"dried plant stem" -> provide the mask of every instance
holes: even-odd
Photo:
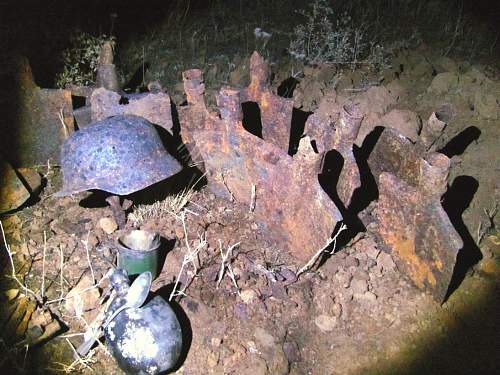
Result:
[[[44,242],[42,252],[43,252],[42,259],[42,272],[41,291],[41,297],[42,301],[44,299],[45,287],[45,269],[46,249],[46,232],[44,229],[43,236]]]
[[[94,285],[96,284],[96,280],[93,268],[91,262],[89,252],[88,244],[89,240],[90,230],[89,230],[85,241],[82,241],[84,244],[86,252],[87,262],[88,262],[91,273],[92,278]]]
[[[69,134],[68,127],[65,122],[64,120],[63,111],[63,110],[62,107],[58,113],[58,115],[60,122],[61,122],[64,133],[65,138],[68,138]]]
[[[190,283],[191,282],[186,283],[182,290],[178,290],[179,281],[183,273],[186,266],[191,263],[193,268],[193,277],[191,280],[195,277],[198,271],[198,268],[195,261],[198,259],[198,254],[201,249],[207,245],[206,236],[202,235],[199,236],[198,245],[194,249],[190,246],[185,218],[186,213],[187,209],[184,209],[179,216],[179,217],[182,222],[187,252],[184,256],[180,269],[175,281],[173,289],[169,297],[169,301],[171,301],[177,296],[181,295],[185,295],[185,292]]]
[[[0,220],[0,227],[2,234],[3,241],[8,255],[11,267],[11,278],[25,291],[31,294],[38,300],[38,296],[35,292],[28,288],[17,278],[16,273],[14,262],[13,260],[11,251],[6,239],[4,230],[2,222]]]
[[[61,243],[60,248],[60,288],[61,286],[60,294],[60,298],[62,302],[64,291],[64,279],[63,275],[64,259],[63,248]]]
[[[218,276],[217,283],[217,288],[219,287],[222,280],[224,276],[226,268],[228,274],[236,288],[238,295],[240,294],[239,288],[237,284],[236,280],[231,264],[232,253],[234,249],[240,245],[240,242],[234,244],[228,247],[227,251],[224,253],[221,240],[219,240],[219,248],[222,260],[221,265]]]
[[[317,260],[322,254],[332,243],[334,244],[332,249],[330,252],[332,255],[336,248],[337,239],[341,232],[342,232],[348,228],[345,224],[342,224],[337,232],[334,236],[333,238],[329,238],[326,244],[314,254],[311,258],[297,273],[297,277],[303,273],[307,271],[315,264]]]
[[[249,212],[253,212],[255,210],[256,198],[256,186],[253,184],[252,183],[251,198],[250,203]]]

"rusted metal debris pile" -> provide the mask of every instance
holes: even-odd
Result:
[[[179,107],[180,136],[193,161],[203,163],[201,167],[207,174],[208,186],[217,195],[248,204],[249,210],[254,211],[259,225],[270,234],[271,238],[301,262],[308,260],[328,241],[342,216],[338,208],[318,183],[325,154],[333,149],[339,152],[344,161],[336,188],[338,196],[345,208],[349,209],[354,192],[361,187],[360,171],[353,152],[353,145],[373,129],[362,127],[363,117],[370,119],[370,107],[351,100],[324,106],[308,118],[298,151],[294,156],[289,156],[293,101],[275,95],[270,87],[268,65],[258,53],[254,51],[250,61],[250,85],[242,90],[226,87],[221,89],[217,97],[218,114],[207,109],[204,96],[205,90],[202,71],[197,69],[186,70],[182,75],[188,104]],[[440,302],[444,298],[452,275],[458,251],[462,246],[462,242],[441,205],[440,198],[446,190],[450,160],[445,156],[433,151],[433,143],[440,135],[445,125],[434,113],[421,129],[410,130],[411,140],[404,135],[407,131],[385,128],[367,162],[378,185],[379,199],[376,214],[380,237],[386,249],[394,255],[400,269],[408,275],[419,288],[430,291]],[[82,128],[95,121],[118,114],[133,114],[143,117],[174,135],[170,96],[161,89],[142,94],[126,94],[115,92],[112,61],[104,58],[105,70],[100,87],[88,91],[81,88],[72,88],[73,95],[86,95],[86,106],[74,112],[78,126]],[[242,104],[246,102],[255,102],[260,108],[262,128],[262,139],[246,131],[243,126]],[[376,90],[387,92],[383,87]]]
[[[343,220],[339,210],[319,185],[317,175],[321,172],[323,156],[333,148],[342,155],[344,162],[337,187],[338,194],[345,207],[349,207],[354,191],[361,186],[360,172],[353,153],[353,146],[358,136],[363,116],[356,102],[345,103],[340,109],[340,114],[332,121],[333,116],[311,116],[306,123],[306,136],[302,138],[297,155],[291,157],[288,152],[293,101],[273,95],[268,82],[268,67],[260,55],[253,53],[250,66],[251,82],[247,89],[239,90],[224,87],[217,98],[220,116],[207,110],[203,97],[204,89],[202,71],[189,70],[183,75],[188,104],[179,110],[182,137],[201,158],[208,174],[209,186],[215,194],[248,203],[261,223],[283,247],[299,260],[307,260],[320,248],[331,235],[336,223]],[[445,297],[452,275],[458,251],[462,246],[462,242],[441,205],[440,198],[445,193],[450,162],[445,155],[429,151],[435,138],[439,136],[443,124],[436,124],[434,113],[421,132],[422,138],[413,143],[395,129],[387,128],[382,134],[368,162],[378,184],[379,198],[377,213],[380,236],[388,251],[395,255],[400,269],[408,275],[419,288],[429,290],[440,302]],[[241,102],[252,101],[260,105],[263,140],[243,130]],[[313,149],[311,141],[315,143],[318,153]]]

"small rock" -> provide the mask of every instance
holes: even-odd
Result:
[[[338,318],[342,315],[342,305],[339,303],[334,303],[331,308],[331,311],[334,316]]]
[[[15,299],[19,294],[19,290],[17,289],[10,289],[6,291],[5,290],[4,294],[9,302]]]
[[[428,91],[439,95],[445,94],[451,90],[456,88],[458,85],[458,74],[451,72],[445,72],[436,75],[432,81],[430,87],[429,85]]]
[[[87,311],[95,309],[99,304],[100,294],[98,288],[89,288],[95,284],[90,274],[84,274],[78,283],[66,296],[65,308],[69,314],[80,317]]]
[[[393,109],[388,113],[381,118],[381,123],[387,127],[395,129],[407,138],[414,142],[418,141],[418,135],[420,132],[422,125],[421,119],[419,117],[415,112],[408,110]]]
[[[378,256],[380,252],[381,251],[374,247],[367,247],[365,251],[366,255],[367,253],[368,258],[373,259],[377,259]]]
[[[370,269],[372,268],[377,264],[375,260],[370,258],[367,261],[367,268]]]
[[[174,228],[175,232],[175,236],[180,240],[182,240],[183,239],[185,234],[182,226],[178,226]]]
[[[285,342],[283,345],[283,350],[285,355],[287,359],[290,363],[299,362],[301,361],[301,354],[298,346],[296,342],[292,341],[293,342]]]
[[[220,346],[222,343],[222,338],[218,337],[213,337],[211,340],[211,345],[216,348],[220,347]]]
[[[265,347],[272,347],[275,343],[275,339],[272,335],[262,328],[258,327],[255,329],[254,336],[255,338],[258,343]]]
[[[479,89],[475,92],[474,99],[474,109],[479,117],[492,120],[500,119],[500,101],[499,97],[500,93],[500,84],[496,90],[491,88],[487,89],[486,87]]]
[[[99,221],[99,225],[102,230],[107,234],[109,235],[116,231],[118,228],[118,226],[116,222],[113,218],[101,218]]]
[[[392,271],[394,270],[396,266],[390,254],[384,253],[386,252],[381,252],[378,257],[377,260],[377,264],[382,266],[383,270],[388,271]]]
[[[241,291],[240,296],[243,301],[245,304],[249,304],[253,302],[258,299],[258,294],[252,289],[246,289]]]
[[[354,299],[355,299],[361,302],[367,302],[372,303],[376,301],[377,297],[373,292],[367,291],[363,293],[354,293],[353,295]]]
[[[368,290],[368,284],[366,280],[358,279],[353,279],[351,282],[350,288],[353,290],[353,294],[355,295],[357,294],[361,294]]]
[[[359,260],[357,258],[350,256],[348,256],[345,260],[345,266],[348,267],[358,267],[359,265]]]
[[[350,284],[351,278],[352,280],[352,275],[342,270],[339,270],[335,275],[335,277],[339,283],[339,284],[345,288],[348,288]]]
[[[247,305],[244,303],[238,303],[234,305],[234,312],[236,317],[241,320],[248,320],[249,316],[248,317]]]
[[[332,316],[326,315],[319,315],[314,321],[316,325],[321,331],[325,333],[327,332],[331,332],[335,327],[337,323],[337,318]]]
[[[219,362],[220,354],[219,352],[210,352],[207,357],[207,365],[212,368],[217,366]]]

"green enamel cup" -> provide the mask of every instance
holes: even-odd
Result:
[[[159,263],[161,239],[159,233],[143,230],[133,230],[128,233],[119,237],[117,246],[118,250],[117,263],[118,268],[126,270],[129,276],[140,274],[147,271],[151,272],[153,279],[157,277],[159,272]]]

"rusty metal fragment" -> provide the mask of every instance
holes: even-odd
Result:
[[[432,151],[436,150],[435,149],[436,142],[442,134],[445,128],[452,117],[452,108],[448,105],[444,105],[439,109],[431,114],[431,115],[426,123],[424,123],[421,134],[421,138],[422,142],[427,149]]]
[[[178,107],[179,119],[181,130],[181,135],[183,142],[188,148],[192,148],[194,143],[192,133],[199,130],[214,130],[219,128],[223,125],[216,113],[209,112],[206,106],[204,97],[205,89],[203,74],[202,70],[196,69],[190,69],[182,73],[184,89],[186,94],[187,104],[183,106]]]
[[[163,92],[155,93],[128,94],[122,98],[118,93],[102,88],[97,88],[92,94],[90,99],[91,103],[92,121],[94,122],[102,120],[108,117],[119,115],[132,115],[141,116],[153,124],[158,125],[172,133],[173,123],[171,115],[171,104],[169,95]]]
[[[264,140],[274,144],[287,152],[289,147],[293,106],[293,100],[280,97],[272,93],[269,82],[269,69],[268,65],[260,55],[255,50],[250,59],[250,69],[251,83],[246,89],[242,90],[241,98],[243,102],[256,102],[260,108],[262,128],[262,136]]]
[[[2,143],[3,147],[2,152],[15,167],[45,164],[49,161],[54,164],[58,164],[61,144],[74,130],[71,94],[70,90],[56,89],[42,89],[35,84],[30,66],[27,59],[22,59],[19,63],[16,80],[17,92],[5,100],[12,113],[7,113],[7,118],[2,127],[3,138]]]
[[[361,180],[359,168],[355,159],[353,152],[353,145],[358,135],[360,127],[363,117],[356,105],[352,104],[347,104],[342,107],[340,119],[336,126],[333,147],[336,150],[342,155],[344,162],[337,185],[337,192],[339,197],[347,208],[350,204],[352,196],[355,190],[361,186]]]
[[[372,173],[377,181],[382,172],[389,172],[410,185],[415,186],[419,184],[420,174],[420,159],[423,154],[422,148],[417,144],[412,144],[411,141],[394,129],[390,128],[385,128],[379,138],[369,158],[368,162]]]
[[[310,140],[307,136],[302,140],[295,158],[290,157],[284,150],[245,131],[241,123],[241,109],[239,109],[238,91],[224,88],[218,97],[222,120],[225,125],[221,130],[201,130],[194,132],[193,136],[206,168],[211,188],[215,194],[228,198],[232,198],[253,207],[259,223],[270,232],[273,239],[298,259],[306,261],[320,248],[331,235],[337,222],[343,219],[337,208],[320,186],[317,177],[322,156],[314,152]]]
[[[424,158],[405,137],[390,129],[385,129],[370,159],[372,170],[378,180],[379,196],[377,213],[380,235],[385,243],[395,256],[396,263],[401,270],[406,273],[418,288],[429,291],[440,303],[445,298],[455,265],[458,251],[463,245],[462,241],[441,205],[440,200],[445,191],[450,164],[450,160],[444,155],[436,153],[427,154]]]
[[[357,188],[361,186],[361,182],[359,169],[353,153],[353,145],[358,135],[363,117],[357,105],[349,102],[341,107],[339,117],[336,111],[337,107],[333,106],[331,110],[327,109],[319,111],[319,113],[311,115],[306,122],[305,133],[313,138],[319,152],[323,154],[332,149],[334,149],[340,153],[344,160],[343,167],[338,180],[337,187],[338,196],[347,208],[350,204],[353,193]]]
[[[104,87],[105,89],[117,92],[120,90],[120,87],[117,74],[115,65],[113,63],[113,47],[111,41],[106,41],[101,48],[101,49],[96,70],[96,87]]]

